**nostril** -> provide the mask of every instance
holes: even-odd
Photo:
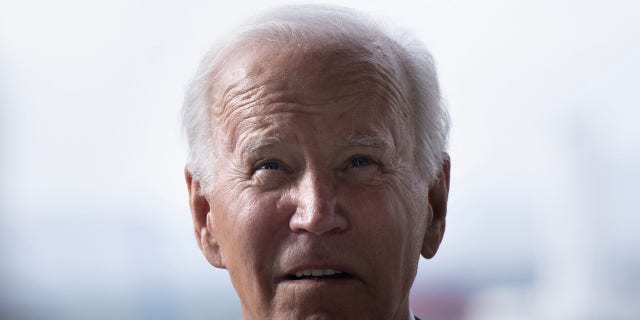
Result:
[[[291,218],[289,224],[290,229],[297,232],[304,231],[319,235],[336,232],[342,232],[348,228],[348,223],[345,217],[335,212],[320,212],[316,211],[306,212],[299,210]]]

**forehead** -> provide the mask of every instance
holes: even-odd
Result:
[[[277,117],[311,115],[342,120],[349,118],[355,124],[365,124],[367,116],[356,119],[362,115],[379,115],[370,119],[369,123],[379,125],[380,119],[393,119],[397,127],[399,121],[408,124],[409,112],[404,91],[403,76],[391,47],[373,42],[368,46],[339,42],[299,46],[290,44],[269,43],[257,45],[253,44],[241,46],[228,53],[223,66],[215,76],[211,93],[214,103],[211,111],[215,125],[232,137],[239,126],[262,126]]]

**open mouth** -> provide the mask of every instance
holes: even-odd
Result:
[[[321,280],[344,279],[353,277],[350,274],[340,271],[332,269],[307,269],[298,271],[294,274],[289,274],[284,279],[293,281],[298,280]]]

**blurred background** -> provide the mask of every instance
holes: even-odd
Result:
[[[442,88],[454,122],[449,146],[453,165],[447,232],[441,250],[433,260],[422,260],[412,294],[412,309],[425,320],[640,319],[640,214],[638,207],[640,172],[640,4],[636,1],[354,1],[320,1],[338,3],[388,18],[413,31],[427,43],[436,59]],[[185,149],[179,129],[178,116],[185,88],[200,59],[218,34],[266,7],[295,1],[161,1],[139,0],[79,1],[3,0],[0,5],[0,319],[240,319],[240,306],[225,271],[213,269],[202,256],[194,241],[183,176]]]

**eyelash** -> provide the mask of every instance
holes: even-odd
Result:
[[[349,164],[348,166],[356,168],[359,167],[369,166],[370,165],[375,164],[375,163],[370,157],[364,156],[355,156],[350,159]],[[358,165],[355,165],[356,161],[358,162]],[[361,164],[361,162],[366,162],[365,164]]]
[[[278,162],[271,160],[269,160],[262,163],[258,166],[257,170],[278,170],[282,167],[281,166]],[[274,167],[276,168],[271,168]]]
[[[349,159],[345,169],[350,168],[358,168],[365,167],[377,164],[378,163],[368,156],[357,155],[359,156],[354,156]],[[281,170],[285,168],[279,161],[273,160],[265,160],[257,165],[255,171],[266,170]]]

